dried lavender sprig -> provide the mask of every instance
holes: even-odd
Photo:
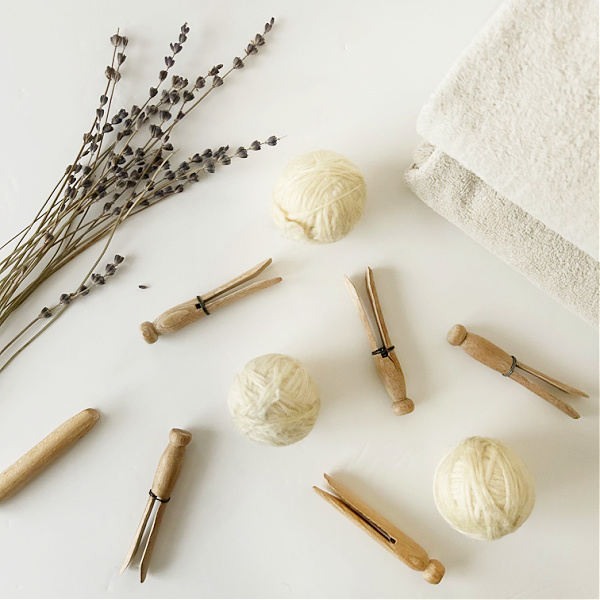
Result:
[[[88,294],[93,288],[104,284],[107,277],[113,276],[116,272],[118,265],[122,263],[125,258],[119,255],[115,255],[114,262],[106,265],[104,276],[95,273],[91,278],[91,282],[86,285],[84,284],[80,285],[76,292],[61,294],[58,302],[49,308],[44,306],[38,315],[4,346],[0,351],[1,356],[15,342],[23,335],[37,322],[41,320],[60,316],[66,307],[70,305],[72,301]],[[0,368],[0,372],[30,343],[46,328],[44,327],[41,331],[28,342],[18,351]],[[57,309],[60,309],[58,314],[54,314]]]

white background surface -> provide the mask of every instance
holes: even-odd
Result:
[[[0,596],[5,597],[255,597],[543,598],[598,597],[598,360],[596,332],[421,203],[401,181],[418,140],[413,128],[419,108],[456,58],[498,6],[498,1],[250,2],[13,2],[3,1],[0,25],[1,54],[0,238],[4,239],[27,223],[73,156],[94,110],[111,50],[107,40],[117,27],[131,38],[118,100],[126,107],[143,99],[183,21],[192,29],[179,63],[183,75],[196,76],[217,62],[229,63],[272,14],[279,19],[265,47],[206,101],[175,140],[187,153],[226,143],[236,146],[274,134],[287,136],[280,144],[240,161],[123,226],[112,247],[127,259],[111,283],[79,302],[0,376],[0,466],[9,465],[56,426],[86,406],[99,408],[103,418],[85,439],[0,508]],[[521,530],[496,542],[478,542],[453,531],[437,512],[432,495],[433,474],[442,454],[471,434],[497,437],[520,454],[535,476],[538,503]],[[289,159],[317,147],[341,151],[361,167],[368,185],[368,208],[359,226],[345,239],[330,246],[305,246],[283,239],[269,217],[270,188]],[[286,448],[261,447],[240,436],[230,423],[225,397],[234,374],[251,358],[269,352],[287,353],[305,362],[321,390],[322,409],[315,428],[304,441]],[[429,585],[316,496],[310,486],[323,484],[322,472],[335,474],[445,564],[448,572],[439,587]],[[448,329],[459,321],[532,365],[588,391],[592,397],[571,402],[583,417],[575,422],[516,384],[483,367],[444,341]],[[167,308],[230,279],[270,255],[275,261],[264,276],[283,275],[284,282],[150,347],[143,342],[136,326]],[[374,369],[365,336],[341,277],[345,273],[361,282],[365,266],[373,266],[388,325],[416,408],[410,416],[395,417]],[[148,579],[140,586],[137,570],[117,573],[136,527],[170,427],[188,428],[194,437],[164,521]],[[75,285],[94,258],[93,251],[74,261],[28,302],[19,317],[22,321]]]

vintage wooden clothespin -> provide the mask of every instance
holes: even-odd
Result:
[[[129,550],[120,571],[121,574],[127,569],[138,551],[155,503],[159,503],[143,552],[140,564],[140,581],[144,582],[147,574],[151,557],[156,541],[159,528],[166,508],[180,473],[185,452],[185,447],[191,442],[192,434],[187,431],[179,429],[171,429],[169,436],[169,444],[161,456],[145,508],[140,522]]]
[[[505,377],[509,377],[553,405],[573,419],[577,419],[581,416],[570,406],[545,390],[541,385],[528,379],[515,369],[520,369],[571,395],[583,397],[589,397],[585,393],[538,371],[522,363],[483,337],[468,332],[463,325],[457,324],[452,327],[448,334],[447,339],[450,344],[461,347],[465,352],[478,361],[500,373]]]
[[[393,401],[392,407],[396,415],[406,415],[414,410],[414,402],[406,396],[406,388],[404,376],[398,359],[391,343],[376,289],[372,270],[369,266],[366,271],[366,285],[369,298],[374,314],[381,343],[377,342],[376,335],[371,326],[363,304],[353,283],[348,277],[344,276],[345,283],[356,306],[357,310],[370,342],[372,354],[381,379],[386,390]]]
[[[413,570],[422,571],[424,579],[430,583],[435,584],[439,583],[445,574],[445,567],[437,559],[430,559],[426,551],[409,537],[367,505],[343,485],[328,475],[324,474],[326,480],[338,496],[326,492],[315,486],[312,487],[319,495],[332,505]]]
[[[157,342],[158,336],[175,332],[192,323],[242,298],[280,282],[282,278],[278,277],[263,281],[259,281],[225,295],[237,287],[259,275],[272,263],[272,259],[268,259],[231,281],[207,293],[167,310],[152,322],[146,321],[140,325],[140,329],[146,342],[151,344]]]
[[[0,474],[0,501],[9,497],[20,489],[74,443],[88,433],[98,420],[100,416],[99,412],[91,407],[75,415],[63,423],[37,444],[18,460]]]

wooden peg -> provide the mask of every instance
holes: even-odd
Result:
[[[16,492],[52,462],[63,452],[75,442],[81,438],[93,427],[100,417],[99,411],[89,407],[63,423],[24,455],[0,474],[0,502]]]
[[[324,474],[326,480],[339,497],[334,496],[313,485],[315,492],[338,510],[364,531],[372,538],[412,569],[423,572],[423,576],[426,581],[433,584],[439,583],[445,574],[445,569],[442,563],[435,559],[430,559],[426,551],[418,544],[403,532],[365,503],[355,494],[331,476]]]
[[[512,379],[553,405],[573,419],[577,419],[581,416],[569,405],[554,396],[537,383],[528,379],[515,369],[518,368],[545,381],[555,387],[573,395],[588,396],[574,388],[531,368],[521,363],[515,358],[486,339],[470,332],[462,325],[457,324],[450,329],[447,339],[450,344],[461,347],[467,354],[479,362]]]
[[[155,343],[160,335],[173,333],[238,300],[248,296],[256,292],[270,287],[280,282],[282,278],[278,277],[263,281],[259,281],[237,290],[225,296],[225,294],[262,273],[271,263],[273,259],[267,259],[233,280],[203,295],[187,301],[165,311],[152,322],[146,321],[139,326],[145,341],[150,344]]]
[[[159,505],[153,520],[146,544],[144,548],[140,564],[140,581],[144,582],[148,572],[150,561],[155,545],[166,507],[181,471],[186,446],[190,443],[192,436],[190,432],[180,429],[172,429],[169,434],[169,443],[160,459],[150,492],[150,496],[143,511],[142,518],[120,571],[122,574],[131,563],[139,548],[151,515],[154,504],[158,501]]]

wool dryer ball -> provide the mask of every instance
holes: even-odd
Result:
[[[473,437],[465,440],[447,454],[440,463],[434,476],[434,495],[437,508],[446,521],[455,529],[471,537],[484,540],[497,539],[518,529],[530,515],[535,501],[534,485],[529,471],[519,456],[498,441],[490,438]]]
[[[235,427],[253,441],[272,446],[285,446],[303,439],[312,429],[319,413],[320,401],[317,387],[307,370],[300,362],[288,356],[277,354],[269,354],[252,359],[235,377],[229,392],[228,402],[230,411]]]
[[[366,199],[366,186],[358,167],[343,156],[333,151],[319,150],[297,157],[286,166],[275,184],[273,191],[271,209],[273,219],[277,226],[284,231],[284,235],[292,240],[314,243],[331,243],[339,240],[348,234],[360,220],[364,210]]]

